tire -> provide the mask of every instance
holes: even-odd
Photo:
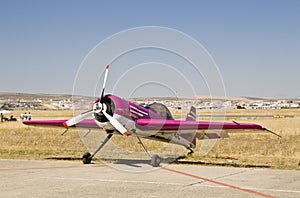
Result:
[[[92,159],[91,156],[92,155],[88,152],[86,153],[84,153],[82,157],[82,160],[83,164],[90,164]]]
[[[151,159],[151,163],[150,163],[153,167],[157,167],[160,166],[161,160],[161,158],[157,155],[156,154],[152,156]]]

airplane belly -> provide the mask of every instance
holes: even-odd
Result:
[[[138,135],[143,138],[159,141],[169,143],[175,144],[183,146],[187,148],[194,148],[195,146],[194,144],[182,137],[177,133],[176,132],[172,133],[169,132],[171,131],[166,132],[162,131],[156,132],[158,131],[145,131],[138,129],[136,131],[137,135]]]

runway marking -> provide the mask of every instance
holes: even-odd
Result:
[[[266,189],[256,188],[246,187],[242,187],[245,188],[253,190],[259,190],[268,191],[279,192],[294,193],[299,193],[300,195],[300,191],[290,190],[275,189]]]
[[[70,166],[62,166],[46,167],[37,167],[21,168],[0,168],[0,171],[15,171],[32,170],[42,170],[57,169],[61,169],[78,168],[90,168],[103,167],[108,165],[102,164],[96,164],[98,165],[88,166],[84,165]]]
[[[144,184],[163,185],[183,186],[191,186],[188,184],[182,183],[162,182],[151,181],[135,180],[126,180],[106,179],[101,179],[81,178],[76,178],[56,177],[42,177],[42,179],[48,179],[50,178],[60,180],[65,180],[84,181],[95,181],[102,182],[121,183],[133,183]],[[300,193],[300,191],[289,190],[273,189],[254,188],[248,187],[241,187],[242,189],[249,190],[258,190],[276,192],[295,193]],[[215,186],[216,185],[203,184],[199,184],[199,186],[194,185],[193,187],[200,187],[219,188],[228,188],[228,186],[221,185]],[[267,195],[267,197],[271,197],[273,196]]]
[[[170,185],[183,186],[187,186],[187,184],[177,183],[162,182],[148,181],[130,180],[124,180],[106,179],[100,179],[82,178],[74,178],[56,177],[51,177],[52,178],[52,179],[65,180],[85,181],[93,181],[104,182],[121,183],[132,183],[147,184],[164,185]],[[45,179],[49,179],[50,177],[43,177],[41,178]]]
[[[269,198],[273,198],[272,196],[258,192],[253,190],[240,187],[236,186],[235,186],[221,182],[206,178],[190,174],[190,173],[183,172],[168,168],[164,167],[160,168],[162,169],[171,172],[183,175],[190,177],[191,177],[202,180],[212,183],[222,186],[238,190],[253,194],[263,197]]]
[[[117,182],[128,183],[140,183],[144,184],[163,185],[186,186],[202,187],[219,188],[229,188],[238,190],[257,195],[263,197],[271,198],[272,196],[261,193],[256,191],[256,190],[263,191],[280,192],[287,193],[295,193],[300,194],[300,191],[294,190],[272,189],[255,188],[249,187],[241,187],[235,186],[217,181],[214,180],[216,179],[210,179],[184,172],[179,171],[172,169],[164,167],[160,168],[162,169],[171,172],[202,180],[208,182],[215,184],[219,185],[218,186],[200,183],[199,181],[198,185],[194,185],[197,183],[191,184],[164,182],[148,181],[128,180],[124,180],[102,179],[79,178],[50,177],[42,177],[45,178],[50,178],[64,180],[90,181],[108,182],[112,182],[119,183]],[[108,165],[104,164],[93,164],[91,165],[81,165],[65,166],[43,167],[16,168],[0,168],[0,171],[14,171],[35,170],[45,170],[58,169],[87,168],[109,167]]]

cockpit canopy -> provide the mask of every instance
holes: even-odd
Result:
[[[146,106],[145,108],[149,109],[156,113],[160,115],[164,118],[170,120],[174,120],[171,113],[168,108],[164,105],[160,103],[156,103],[156,102]]]

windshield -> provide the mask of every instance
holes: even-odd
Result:
[[[173,118],[170,111],[169,110],[166,106],[160,103],[153,103],[145,107],[146,108],[151,110],[156,113],[160,115],[164,118],[169,120],[173,120]]]

